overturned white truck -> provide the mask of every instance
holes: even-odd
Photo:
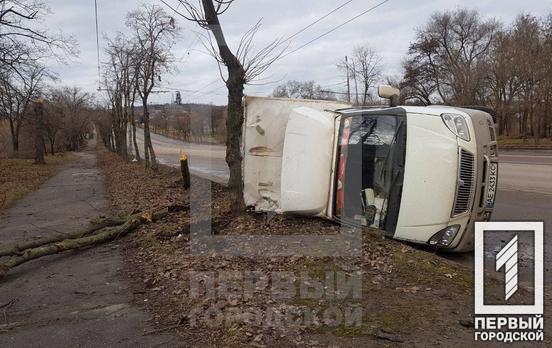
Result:
[[[380,229],[389,237],[455,251],[467,251],[473,249],[473,221],[489,219],[493,210],[498,178],[497,146],[493,119],[489,113],[473,109],[441,106],[427,107],[401,106],[366,108],[355,108],[337,102],[245,97],[244,149],[244,196],[246,204],[258,211],[285,213],[322,217],[346,224],[369,226]]]

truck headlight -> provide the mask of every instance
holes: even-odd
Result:
[[[459,225],[452,225],[440,231],[433,235],[429,241],[429,245],[441,248],[450,246],[450,245],[456,236],[461,226]]]
[[[470,134],[468,125],[466,120],[464,116],[456,114],[442,114],[441,116],[446,126],[457,136],[462,139],[466,141],[470,141]]]

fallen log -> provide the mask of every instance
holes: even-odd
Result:
[[[21,253],[25,250],[60,241],[67,239],[81,238],[107,227],[121,225],[125,223],[129,218],[104,218],[92,224],[84,230],[78,231],[71,233],[63,234],[40,239],[18,243],[14,245],[6,247],[0,249],[0,257],[22,254]]]
[[[114,227],[106,227],[93,234],[79,238],[67,239],[24,250],[20,255],[12,256],[6,261],[0,264],[0,280],[13,268],[26,262],[42,257],[63,252],[69,250],[81,248],[100,244],[117,239],[128,234],[144,223],[156,221],[163,218],[169,213],[167,208],[153,212],[147,212],[131,216],[130,218],[121,225]]]

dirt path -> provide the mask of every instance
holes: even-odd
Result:
[[[178,346],[178,337],[169,334],[143,335],[152,329],[148,322],[148,315],[137,307],[130,304],[132,296],[125,278],[121,273],[123,269],[123,256],[116,243],[100,247],[36,260],[11,271],[0,285],[0,347],[118,346]],[[27,196],[10,209],[0,214],[0,240],[2,244],[25,240],[74,230],[106,212],[109,206],[103,186],[103,180],[96,166],[96,155],[91,149],[78,154],[81,158],[67,167],[38,190]],[[95,143],[91,143],[88,148],[93,149]]]

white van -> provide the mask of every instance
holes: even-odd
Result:
[[[473,222],[490,218],[494,205],[498,175],[497,150],[494,122],[490,114],[477,110],[442,106],[424,107],[404,106],[368,108],[354,108],[337,102],[245,97],[244,150],[244,196],[246,204],[258,211],[284,213],[321,217],[345,224],[369,226],[380,229],[389,237],[455,251],[467,251],[473,249]]]

